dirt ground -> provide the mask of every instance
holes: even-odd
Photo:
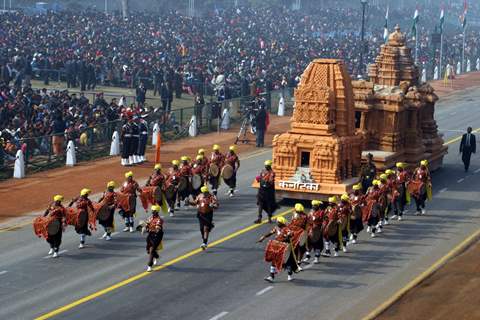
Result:
[[[11,179],[0,183],[0,224],[8,219],[24,215],[46,208],[54,194],[60,193],[68,200],[77,195],[82,188],[92,189],[93,193],[104,191],[107,181],[112,180],[119,182],[123,181],[125,172],[132,170],[138,180],[146,177],[152,173],[154,151],[151,147],[147,153],[148,162],[132,167],[121,167],[119,157],[112,157],[92,162],[83,162],[72,168],[64,167],[29,175],[24,179]],[[213,144],[219,144],[223,151],[227,151],[229,145],[233,144],[239,128],[235,127],[227,131],[223,131],[219,134],[215,132],[191,138],[169,142],[161,145],[161,163],[164,168],[170,167],[171,160],[178,159],[183,155],[195,156],[199,148],[204,148],[210,152]],[[271,116],[271,122],[265,139],[268,143],[272,141],[273,135],[285,132],[289,127],[289,117],[281,117]],[[237,152],[241,156],[255,151],[254,135],[249,137],[253,140],[248,144],[239,144]],[[259,171],[264,164],[259,163]]]
[[[480,294],[479,290],[480,284],[480,241],[478,241],[464,252],[450,261],[428,278],[407,293],[376,319],[381,320],[406,320],[427,319],[431,320],[442,319],[463,319],[467,320],[480,319]],[[412,310],[416,311],[412,315]]]

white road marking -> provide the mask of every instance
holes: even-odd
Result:
[[[228,314],[228,312],[224,311],[220,313],[209,319],[210,320],[217,320],[222,318]]]
[[[464,181],[466,179],[462,178],[458,180],[457,179],[457,183],[460,183]]]
[[[257,292],[256,295],[257,296],[263,295],[265,293],[273,289],[274,288],[273,286],[269,286]]]
[[[465,131],[463,130],[448,130],[446,129],[441,131],[448,132],[455,132],[462,133]]]
[[[449,188],[444,188],[440,190],[439,189],[439,193],[442,193],[447,191],[448,189]]]
[[[313,264],[309,263],[311,264],[309,264],[304,267],[303,266],[303,270],[305,270],[309,269],[313,267]]]
[[[0,275],[3,275],[7,273],[7,271],[5,270],[1,271],[0,270]]]
[[[480,168],[476,170],[475,169],[474,173],[479,173],[480,172]]]
[[[57,253],[60,255],[68,251],[69,250],[62,250]],[[48,255],[44,257],[42,258],[44,259],[52,258],[52,255]]]

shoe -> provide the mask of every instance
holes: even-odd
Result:
[[[375,238],[376,237],[375,233],[372,233],[371,236],[371,238]]]
[[[416,211],[415,215],[418,216],[419,216],[421,212],[420,211]]]
[[[304,271],[304,269],[303,268],[299,266],[295,272],[298,273]]]
[[[258,219],[253,222],[256,224],[260,224],[261,223],[261,219]]]
[[[78,247],[79,249],[83,249],[85,247],[84,244],[80,243]]]
[[[426,213],[426,209],[422,209],[421,211],[421,215],[425,215]]]
[[[123,231],[124,232],[128,232],[129,231],[129,227],[128,226],[124,228]]]
[[[232,192],[231,193],[230,191],[229,196],[231,199],[234,195],[234,193]]]
[[[101,239],[105,239],[108,235],[106,232],[102,235]]]
[[[110,241],[112,238],[112,237],[107,235],[105,238],[106,241]]]
[[[202,244],[200,247],[203,249],[201,250],[206,250],[207,246],[207,244],[203,243]]]
[[[352,244],[357,244],[357,240],[355,239],[353,239],[352,242]]]
[[[58,253],[56,252],[54,252],[52,257],[55,258],[59,257],[58,256]]]
[[[383,225],[388,225],[389,224],[388,220],[384,220],[383,223]]]
[[[349,240],[352,241],[354,239],[353,234],[350,234]]]
[[[339,255],[337,251],[334,252],[334,257],[338,257]]]
[[[287,277],[287,281],[292,281],[293,280],[293,276],[292,275],[288,275]]]
[[[169,216],[172,217],[174,216],[174,211],[170,210],[169,212]]]
[[[147,265],[147,270],[145,271],[149,272],[152,272],[152,267],[148,266]]]
[[[381,228],[377,228],[376,232],[378,233],[382,233],[383,232]]]
[[[130,234],[131,233],[135,232],[134,228],[132,227],[130,227],[129,230]]]
[[[314,262],[314,264],[319,264],[320,262],[319,257],[315,257]]]
[[[48,253],[48,255],[50,255],[54,253],[54,250],[55,249],[51,248]]]
[[[268,282],[273,283],[274,282],[274,278],[271,276],[267,276],[269,277],[265,277],[264,280]]]
[[[305,262],[308,262],[310,259],[310,255],[306,255],[304,259],[301,261]]]
[[[402,216],[399,216],[398,219],[398,221],[402,221],[403,220]]]
[[[347,253],[348,251],[346,246],[343,246],[343,249],[342,249],[344,253]]]
[[[395,215],[394,215],[390,218],[393,220],[397,218],[399,216]]]
[[[153,265],[157,265],[157,261],[158,262],[156,258],[154,259],[153,260]]]
[[[371,233],[371,228],[372,227],[368,226],[366,231],[367,233]]]

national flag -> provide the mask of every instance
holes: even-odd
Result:
[[[419,19],[419,14],[418,9],[416,9],[414,15],[413,19],[413,23],[411,32],[414,38],[416,37],[417,31],[417,26]]]
[[[445,18],[444,14],[444,10],[442,7],[440,17],[440,33],[443,34],[444,26]]]
[[[388,27],[389,11],[389,7],[387,6],[386,14],[385,16],[384,33],[383,37],[385,42],[387,41],[388,35]]]
[[[462,20],[462,27],[464,32],[465,32],[467,25],[467,15],[468,7],[467,0],[464,0],[464,10]]]

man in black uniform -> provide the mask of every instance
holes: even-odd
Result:
[[[462,138],[460,146],[460,150],[459,150],[462,155],[462,160],[464,164],[465,172],[467,172],[469,168],[471,155],[472,153],[476,153],[476,138],[474,134],[472,134],[472,129],[473,128],[469,127],[467,129],[467,133],[462,136]]]
[[[140,130],[138,124],[138,120],[139,118],[136,114],[133,118],[133,120],[130,125],[131,125],[132,134],[131,143],[131,148],[129,154],[129,158],[130,164],[135,164],[140,162],[137,155],[139,143],[140,135]]]
[[[121,158],[121,164],[124,166],[128,166],[132,164],[130,161],[129,157],[129,153],[131,148],[132,132],[132,128],[130,123],[129,120],[125,120],[125,122],[121,130],[122,151]]]
[[[362,165],[360,178],[362,186],[362,190],[364,194],[367,192],[368,188],[372,186],[372,183],[376,176],[376,167],[373,161],[373,156],[370,152],[367,156],[367,162],[363,167]]]
[[[143,162],[146,161],[145,157],[145,153],[148,137],[148,123],[142,118],[140,118],[138,123],[139,131],[139,142],[137,154],[139,159],[139,162]]]

